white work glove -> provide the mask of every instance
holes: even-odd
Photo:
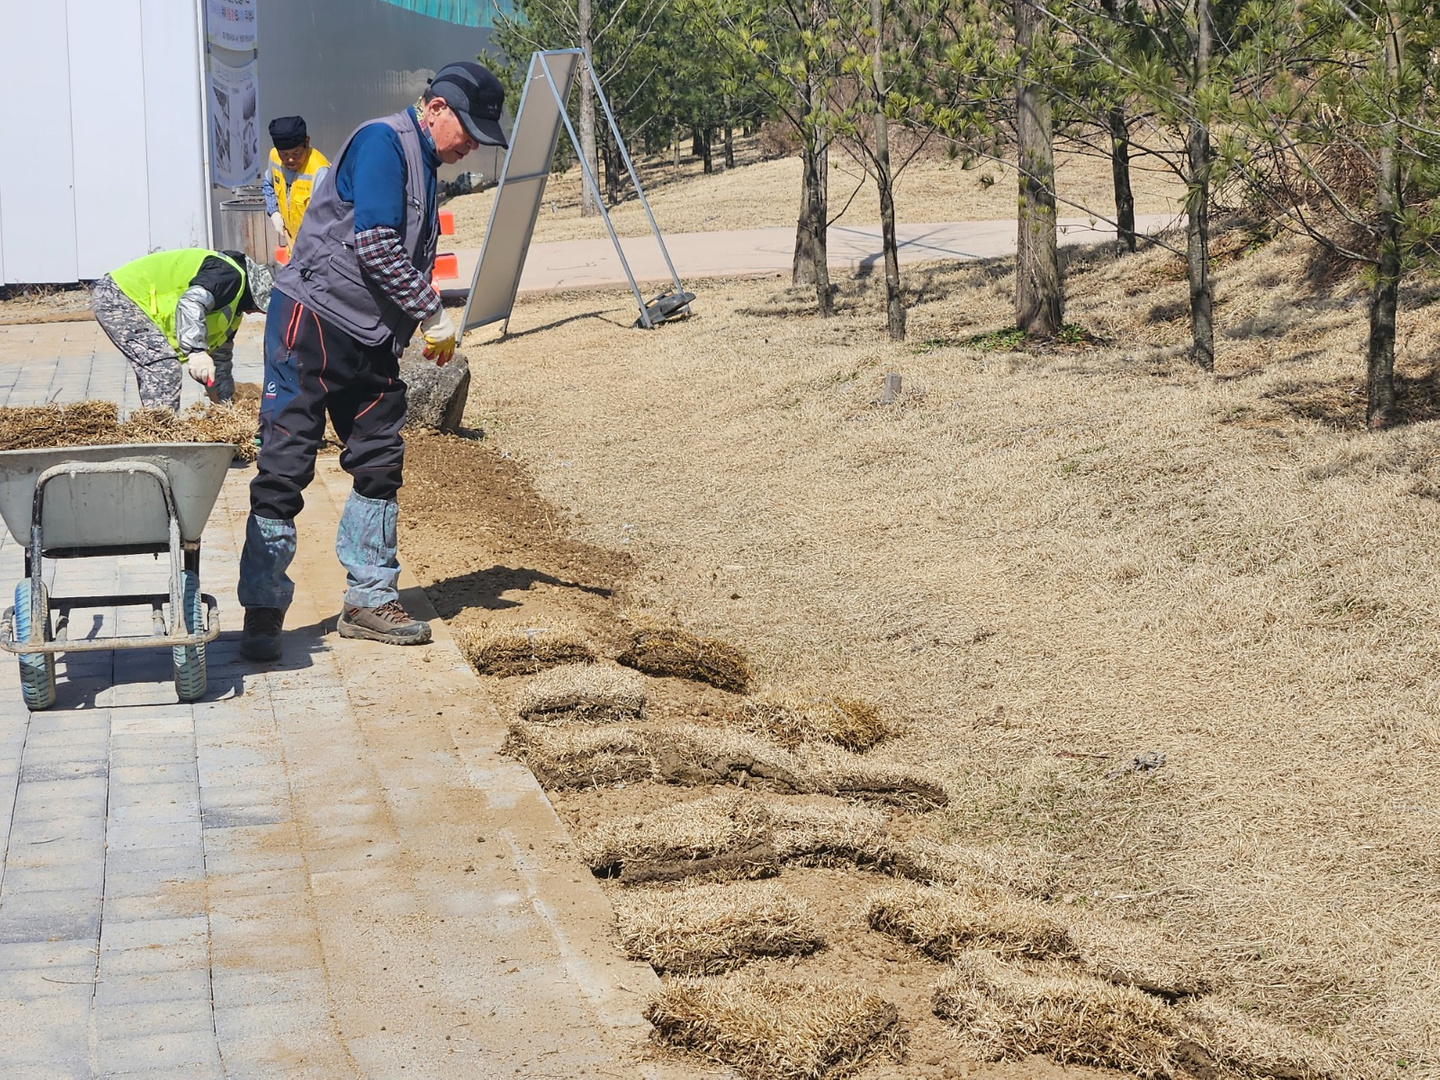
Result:
[[[437,366],[442,366],[452,359],[455,352],[457,331],[454,323],[443,306],[436,313],[422,321],[421,328],[425,342],[423,356],[434,360]]]
[[[270,219],[278,235],[279,243],[280,247],[289,247],[289,240],[285,227],[285,219],[279,211],[270,214]]]
[[[215,362],[208,352],[196,352],[189,356],[186,365],[189,375],[207,388],[213,384],[215,375]]]

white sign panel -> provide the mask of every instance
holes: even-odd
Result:
[[[213,46],[236,51],[250,51],[256,48],[256,0],[207,0],[206,11],[208,39]]]
[[[212,58],[210,77],[210,106],[213,178],[216,185],[232,187],[250,183],[258,177],[260,164],[257,116],[257,98],[256,61],[233,69]]]

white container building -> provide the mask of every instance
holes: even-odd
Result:
[[[491,18],[510,4],[491,0],[0,0],[0,284],[85,282],[152,250],[216,245],[242,234],[220,206],[235,205],[244,185],[258,184],[269,153],[268,121],[277,115],[304,115],[313,144],[332,158],[355,125],[413,103],[434,70],[451,61],[474,58],[488,47]],[[477,153],[443,176],[466,170],[495,175],[500,161]]]

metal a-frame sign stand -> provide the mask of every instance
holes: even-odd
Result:
[[[651,329],[670,317],[689,314],[689,302],[695,298],[683,289],[616,123],[586,53],[578,48],[533,53],[481,252],[462,318],[461,335],[472,329],[503,320],[502,333],[506,333],[562,124],[574,147],[586,185],[599,209],[640,309],[636,325]],[[586,161],[566,107],[581,62],[591,71],[591,82],[670,273],[672,286],[647,303],[635,280],[601,195],[590,162]]]

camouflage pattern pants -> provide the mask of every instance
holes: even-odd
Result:
[[[162,408],[178,413],[181,399],[181,365],[175,352],[159,328],[106,274],[94,285],[92,307],[98,323],[129,363],[136,377],[142,406],[147,409]]]
[[[129,363],[136,377],[142,406],[147,409],[166,409],[178,414],[181,400],[182,365],[174,350],[157,325],[106,275],[96,282],[92,296],[92,309],[98,323]],[[206,391],[212,401],[227,402],[234,398],[233,361],[218,350],[213,354],[216,370],[214,384]]]

